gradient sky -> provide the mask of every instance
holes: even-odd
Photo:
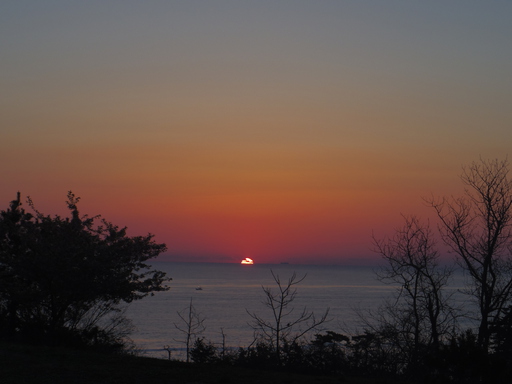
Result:
[[[251,256],[256,262],[327,263],[335,264],[371,261],[377,257],[371,250],[371,235],[384,236],[401,223],[401,213],[430,217],[421,197],[459,193],[461,166],[481,158],[504,158],[512,153],[512,1],[303,1],[299,0],[78,1],[4,1],[0,5],[0,209],[5,209],[18,191],[30,196],[44,213],[65,213],[65,196],[69,189],[82,197],[81,213],[99,214],[119,225],[128,225],[130,235],[154,233],[157,241],[168,244],[165,260],[232,262]]]

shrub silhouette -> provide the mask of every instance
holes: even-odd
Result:
[[[0,212],[0,335],[7,339],[49,344],[90,346],[113,345],[121,346],[125,337],[130,331],[129,323],[123,315],[121,304],[140,299],[153,292],[167,290],[165,273],[150,269],[146,261],[155,257],[166,249],[165,244],[155,243],[152,235],[129,237],[126,231],[99,217],[80,216],[78,209],[79,198],[69,191],[66,202],[71,217],[44,215],[37,210],[29,197],[28,202],[34,213],[26,212],[22,205],[19,193],[8,209]]]

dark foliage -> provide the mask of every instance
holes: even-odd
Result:
[[[129,332],[129,326],[118,305],[140,299],[153,292],[165,290],[165,273],[149,269],[146,261],[155,257],[166,249],[165,244],[155,243],[152,235],[129,237],[125,228],[120,228],[99,217],[80,216],[77,205],[80,199],[69,191],[66,204],[72,217],[51,216],[40,213],[29,198],[28,202],[34,213],[26,212],[22,205],[19,192],[16,200],[12,201],[8,209],[0,212],[0,336],[7,339],[48,344],[68,344],[81,346],[122,345],[124,336]]]
[[[217,362],[219,361],[219,357],[217,352],[217,348],[210,342],[201,337],[196,339],[193,346],[189,352],[191,360],[195,363],[201,364]]]
[[[282,372],[230,366],[226,364],[206,364],[199,366],[174,360],[158,359],[122,354],[106,354],[88,351],[70,350],[66,348],[52,348],[44,346],[29,346],[0,343],[0,380],[2,384],[39,384],[43,383],[60,384],[120,384],[160,384],[164,383],[181,384],[201,383],[206,384],[233,384],[237,383],[252,384],[312,384],[338,384],[342,383],[365,384],[383,384],[383,380],[341,380],[336,376],[314,376],[301,374],[297,372]],[[387,384],[399,383],[387,381]]]
[[[261,341],[252,346],[247,348],[239,348],[234,364],[246,367],[267,368],[274,368],[280,365],[277,359],[273,346],[268,343]]]

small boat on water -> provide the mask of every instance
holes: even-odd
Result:
[[[194,289],[199,290],[203,290],[202,287],[197,287]]]

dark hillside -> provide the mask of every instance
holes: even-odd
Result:
[[[131,384],[235,384],[239,383],[250,384],[337,384],[342,383],[367,384],[386,383],[381,378],[375,380],[329,376],[311,376],[280,372],[263,371],[218,365],[197,365],[180,362],[125,355],[108,355],[87,351],[83,351],[55,348],[5,344],[0,344],[0,375],[2,384],[71,384],[115,384]]]

